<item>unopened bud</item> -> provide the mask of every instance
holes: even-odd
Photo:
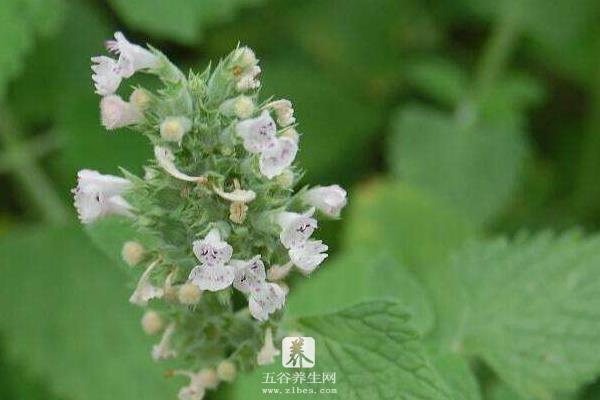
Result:
[[[230,206],[230,220],[237,224],[241,224],[245,221],[247,213],[248,207],[245,203],[241,202],[233,201]]]
[[[177,142],[181,142],[184,134],[190,131],[192,126],[192,122],[188,118],[181,116],[175,117],[168,117],[164,119],[160,126],[160,133],[162,138],[166,141]]]
[[[299,134],[295,128],[291,127],[290,127],[284,131],[281,135],[283,137],[287,137],[291,139],[295,142],[298,143],[299,139]]]
[[[237,369],[234,363],[228,360],[222,360],[217,367],[217,375],[220,380],[231,383],[235,380],[237,373]]]
[[[278,185],[284,188],[291,188],[294,182],[294,174],[289,168],[287,169],[286,169],[280,174],[275,178]]]
[[[254,102],[252,98],[244,95],[241,95],[235,98],[227,100],[221,104],[219,108],[220,112],[225,115],[230,116],[235,116],[241,119],[246,119],[252,116],[255,110],[255,106]]]
[[[130,266],[134,266],[140,263],[144,256],[145,250],[143,246],[139,243],[134,241],[128,241],[123,244],[121,255],[124,261]]]
[[[199,371],[197,375],[197,379],[200,384],[204,387],[210,389],[214,389],[218,386],[219,380],[217,373],[214,369],[210,368],[206,368]]]
[[[144,332],[150,335],[153,335],[157,333],[162,329],[163,325],[163,320],[157,312],[152,310],[148,310],[143,316],[141,322]]]
[[[198,286],[190,282],[180,285],[178,292],[178,298],[180,303],[187,305],[193,305],[197,304],[200,300],[202,293]]]
[[[147,108],[151,100],[151,98],[148,91],[144,89],[140,88],[136,88],[131,94],[129,99],[130,103],[140,110],[143,110]]]

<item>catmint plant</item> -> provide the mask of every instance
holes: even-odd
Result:
[[[254,52],[246,47],[238,47],[212,68],[186,75],[158,50],[130,43],[121,32],[117,32],[106,47],[114,57],[102,56],[92,58],[93,81],[100,100],[101,123],[109,130],[127,127],[147,137],[153,147],[154,158],[145,165],[142,178],[123,170],[123,178],[81,169],[74,193],[75,203],[81,222],[88,224],[111,214],[127,218],[145,240],[143,245],[133,239],[124,243],[122,257],[138,274],[129,302],[147,308],[141,322],[145,333],[160,336],[150,353],[156,361],[177,357],[182,367],[171,374],[189,378],[188,384],[179,391],[179,399],[199,399],[222,382],[233,382],[238,371],[273,362],[278,352],[275,340],[283,335],[281,321],[289,288],[285,280],[294,269],[305,275],[312,273],[327,257],[328,246],[312,237],[318,227],[318,215],[337,219],[346,203],[346,192],[336,185],[294,190],[302,174],[294,162],[299,149],[299,136],[291,102],[287,100],[259,100],[260,68]],[[151,74],[159,79],[162,85],[156,92],[135,86],[127,100],[117,94],[124,81],[137,73]]]

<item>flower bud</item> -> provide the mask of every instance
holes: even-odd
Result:
[[[219,109],[221,113],[227,116],[235,116],[241,119],[246,119],[252,116],[255,110],[255,106],[254,102],[251,97],[242,95],[235,98],[227,100],[220,105]]]
[[[178,292],[178,299],[181,304],[188,305],[193,305],[197,304],[200,300],[202,294],[201,290],[194,284],[189,282],[180,286]]]
[[[146,311],[141,320],[142,328],[146,334],[153,335],[157,333],[162,329],[163,325],[163,321],[160,315],[156,311],[152,310]]]
[[[189,118],[181,116],[171,116],[165,118],[162,122],[160,126],[160,133],[163,140],[167,141],[180,143],[184,135],[191,130],[192,124]]]
[[[231,203],[230,208],[230,213],[229,217],[231,221],[237,224],[241,224],[245,221],[247,213],[248,207],[245,203],[236,201]]]
[[[134,241],[128,241],[123,244],[121,255],[124,261],[130,266],[134,266],[138,264],[143,259],[145,250],[143,246],[139,243]]]
[[[125,101],[119,95],[110,95],[102,98],[100,104],[102,125],[107,129],[111,130],[139,123],[143,120],[143,116],[136,106]]]
[[[280,186],[284,188],[291,188],[294,183],[294,173],[288,168],[287,167],[280,175],[276,176],[276,183]]]
[[[247,68],[255,66],[258,62],[255,54],[253,50],[248,47],[242,47],[235,50],[234,55],[234,59],[241,69]]]
[[[222,360],[217,367],[217,375],[220,380],[231,383],[236,379],[237,373],[236,365],[232,362],[228,360]]]
[[[200,370],[197,374],[197,381],[204,387],[208,389],[216,389],[219,383],[219,379],[215,370],[211,368],[207,368]]]
[[[283,127],[288,126],[294,124],[296,120],[293,115],[294,114],[294,110],[290,101],[285,99],[281,99],[269,103],[267,106],[273,109],[277,117],[277,123]]]
[[[136,88],[131,94],[129,98],[130,103],[134,105],[138,110],[145,110],[148,106],[150,104],[151,98],[148,91],[142,88]]]
[[[264,345],[260,350],[257,356],[257,364],[261,366],[271,364],[275,362],[275,357],[279,355],[280,351],[274,346],[272,332],[271,328],[267,328],[265,331]]]
[[[282,137],[286,137],[292,140],[296,143],[300,142],[299,141],[299,136],[300,136],[296,129],[292,127],[288,127],[281,135]]]

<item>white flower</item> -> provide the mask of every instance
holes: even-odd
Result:
[[[330,217],[337,218],[339,217],[341,210],[347,204],[346,191],[338,185],[332,185],[328,186],[317,186],[307,191],[303,197],[303,200],[308,204],[315,207]]]
[[[274,145],[268,148],[261,153],[259,161],[259,168],[262,174],[269,179],[279,175],[288,167],[292,164],[296,156],[298,149],[297,143],[292,139],[285,137],[279,137],[276,141]]]
[[[240,68],[245,69],[250,68],[258,64],[258,61],[255,54],[253,50],[248,47],[240,47],[234,51],[233,57],[235,61],[240,67]]]
[[[249,309],[252,316],[259,321],[267,320],[270,314],[283,307],[285,300],[285,294],[281,287],[276,284],[266,282],[266,278],[265,267],[258,255],[248,261],[232,260],[232,264],[236,265],[236,276],[233,285],[237,289],[249,296]]]
[[[191,182],[202,183],[206,181],[206,178],[202,176],[191,176],[184,173],[178,170],[174,163],[175,157],[171,150],[165,147],[155,146],[154,151],[155,157],[160,167],[164,169],[167,173],[176,178],[182,180]]]
[[[163,296],[164,292],[162,288],[156,287],[151,283],[150,279],[150,275],[152,271],[158,264],[158,259],[149,265],[140,278],[137,285],[135,290],[129,299],[129,302],[136,305],[143,306],[147,305],[149,300],[156,298],[160,298]]]
[[[263,113],[258,117],[241,121],[236,124],[236,132],[243,140],[244,148],[251,153],[260,153],[275,145],[277,139],[275,135],[276,133],[276,125],[275,123],[267,111],[263,111]]]
[[[118,88],[122,80],[122,77],[119,73],[117,62],[112,58],[104,56],[100,56],[96,57],[92,57],[91,59],[93,63],[91,68],[93,72],[92,77],[95,84],[96,93],[102,96],[114,94]]]
[[[289,249],[289,255],[292,262],[305,273],[309,273],[311,272],[326,259],[328,255],[324,252],[328,250],[328,246],[319,240],[309,240]]]
[[[274,110],[277,117],[277,122],[280,126],[285,127],[291,125],[295,123],[294,110],[290,101],[285,99],[281,99],[269,103],[264,107],[271,108]]]
[[[237,188],[230,192],[226,192],[215,186],[213,188],[214,192],[222,198],[231,202],[246,203],[252,202],[256,197],[256,193],[251,190],[244,190]]]
[[[232,255],[232,247],[226,242],[221,239],[218,229],[214,228],[207,235],[203,240],[198,240],[193,242],[193,251],[201,264],[193,268],[188,279],[198,286],[202,290],[217,291],[225,288],[231,285],[235,277],[234,268],[226,264],[230,259]]]
[[[150,95],[148,91],[142,88],[135,88],[131,94],[128,101],[140,110],[145,110],[150,105],[151,99]]]
[[[130,43],[121,32],[115,32],[114,36],[115,40],[110,40],[106,42],[106,46],[109,51],[119,55],[118,66],[120,75],[125,78],[129,78],[138,70],[156,68],[159,62],[159,58],[150,51],[138,45]]]
[[[276,218],[277,222],[281,228],[280,239],[282,243],[286,248],[295,247],[307,241],[314,231],[318,226],[317,220],[311,217],[316,209],[313,208],[302,214],[284,211],[277,214]]]
[[[251,97],[242,95],[235,98],[224,101],[219,108],[221,113],[227,116],[235,116],[241,119],[249,118],[253,114],[255,110],[255,106],[254,102]]]
[[[240,76],[236,84],[237,91],[243,92],[259,88],[261,84],[257,77],[261,72],[261,68],[257,65],[250,67],[244,72]]]
[[[192,126],[192,122],[189,118],[182,116],[169,116],[164,119],[161,123],[160,128],[160,133],[163,140],[173,142],[181,143],[182,139],[185,134],[191,130]]]
[[[109,95],[102,98],[100,105],[102,125],[107,129],[111,130],[139,123],[139,122],[143,121],[143,115],[136,106],[124,100],[119,95]]]
[[[269,280],[274,281],[278,281],[286,278],[290,271],[293,266],[293,262],[289,262],[284,265],[280,266],[281,265],[275,265],[271,266],[267,272],[267,276]]]
[[[279,355],[280,351],[274,346],[271,327],[265,330],[265,337],[263,346],[260,350],[257,356],[257,364],[261,366],[271,364],[275,361],[275,357]]]
[[[174,374],[187,376],[190,380],[190,384],[180,389],[178,396],[179,400],[201,400],[204,398],[205,392],[206,387],[202,383],[200,378],[199,373],[195,373],[188,371],[184,371],[178,370],[173,372],[176,373]]]
[[[131,207],[120,195],[130,188],[131,183],[126,179],[110,175],[104,175],[92,170],[82,170],[78,172],[78,186],[71,191],[74,193],[74,203],[78,213],[79,219],[85,224],[93,222],[99,218],[112,214],[128,216],[132,216],[130,211]]]
[[[162,360],[175,357],[177,353],[171,346],[171,339],[175,331],[175,323],[172,323],[167,326],[159,343],[153,346],[152,351],[152,358],[156,361]]]

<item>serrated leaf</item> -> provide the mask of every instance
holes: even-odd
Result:
[[[596,350],[600,337],[600,293],[598,289],[600,282],[600,237],[596,236],[587,239],[576,233],[557,235],[544,233],[533,236],[520,236],[511,242],[501,239],[485,242],[474,242],[454,255],[448,267],[457,277],[458,286],[452,281],[447,289],[460,299],[462,307],[455,316],[457,324],[453,347],[481,357],[493,368],[500,377],[526,398],[550,399],[555,392],[571,392],[592,379],[600,372],[600,357]]]
[[[335,311],[355,304],[362,301],[385,298],[394,300],[405,306],[407,312],[411,313],[411,322],[422,335],[433,327],[434,319],[433,309],[427,293],[415,276],[401,264],[397,258],[392,257],[385,252],[378,252],[362,248],[341,254],[336,258],[325,263],[321,269],[314,273],[314,279],[307,280],[291,291],[287,303],[286,317],[293,318],[302,316]],[[327,293],[326,299],[322,298],[322,293]]]
[[[9,357],[26,365],[32,373],[45,379],[54,393],[69,399],[103,400],[107,398],[124,399],[134,398],[161,399],[172,397],[176,390],[163,379],[160,366],[152,361],[149,352],[152,340],[144,336],[139,324],[140,312],[127,303],[128,294],[124,277],[111,261],[94,249],[78,227],[29,229],[0,239],[0,258],[4,261],[0,266],[2,278],[0,294],[0,331],[8,342],[7,350]]]
[[[396,176],[413,185],[417,186],[450,205],[477,224],[483,224],[495,216],[506,203],[516,187],[519,174],[527,152],[523,136],[516,124],[484,122],[473,125],[463,126],[457,119],[436,110],[418,106],[409,106],[400,111],[393,122],[393,131],[388,153],[388,162],[392,171]]]
[[[478,381],[471,368],[467,359],[459,355],[451,353],[439,353],[430,357],[433,365],[444,378],[454,395],[454,398],[464,400],[481,400],[481,395]]]
[[[168,1],[156,0],[111,0],[110,2],[118,14],[129,24],[135,28],[156,36],[177,41],[186,44],[194,43],[201,37],[204,30],[210,26],[232,19],[242,9],[262,3],[265,0],[207,0],[199,1],[177,0]]]
[[[60,25],[64,5],[62,0],[3,0],[0,10],[0,35],[3,39],[2,44],[2,52],[0,52],[0,96],[3,96],[9,80],[17,76],[23,67],[23,58],[32,48],[37,35],[51,35]]]
[[[374,301],[356,305],[334,313],[300,318],[297,322],[298,329],[304,334],[315,338],[316,346],[316,363],[313,371],[336,372],[336,384],[330,386],[337,389],[337,397],[349,400],[450,399],[454,399],[446,383],[430,363],[418,335],[409,322],[410,317],[398,303],[389,301]],[[262,373],[283,370],[278,359],[277,364],[262,368],[250,375],[242,376],[229,392],[229,400],[243,398],[249,400],[265,398],[261,388],[278,387],[261,384]],[[284,398],[285,395],[268,395],[274,398]],[[318,390],[322,387],[317,385],[313,390]],[[308,389],[309,385],[299,386]]]

